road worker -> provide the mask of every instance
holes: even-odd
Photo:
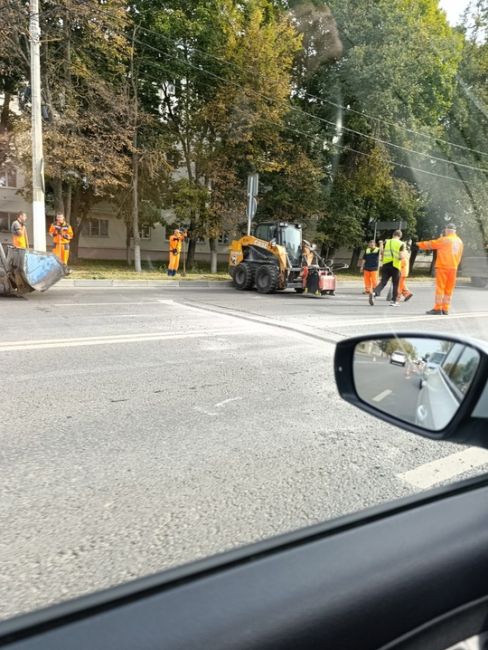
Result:
[[[405,249],[405,257],[401,261],[401,268],[399,285],[398,290],[398,298],[403,297],[405,303],[413,297],[413,293],[409,290],[406,284],[407,278],[409,275],[410,260],[411,252],[411,247],[407,242]],[[391,288],[388,295],[388,300],[392,300],[393,291]]]
[[[168,276],[175,276],[179,266],[181,252],[184,239],[187,237],[187,232],[181,229],[175,229],[173,233],[169,239],[169,255]]]
[[[402,296],[405,302],[409,300],[413,297],[413,293],[408,288],[406,282],[409,275],[410,262],[411,250],[410,246],[407,244],[404,251],[405,255],[401,262],[401,269],[400,280],[398,289],[398,293],[399,297]]]
[[[29,245],[28,236],[26,226],[27,217],[25,212],[18,212],[16,220],[12,224],[11,228],[12,240],[12,245],[17,248],[28,249]]]
[[[66,267],[68,263],[69,258],[70,242],[73,237],[73,231],[70,225],[65,220],[63,213],[57,213],[54,220],[49,229],[49,234],[52,238],[54,243],[53,250],[54,253],[62,264]]]
[[[379,247],[376,244],[375,240],[371,240],[366,248],[360,264],[360,271],[363,275],[364,287],[364,294],[372,294],[378,283],[378,274],[380,263],[380,258],[382,250],[382,241]]]
[[[456,227],[452,222],[445,227],[444,235],[437,239],[428,241],[424,241],[417,243],[420,250],[437,251],[435,267],[436,278],[435,301],[434,308],[425,313],[435,315],[448,315],[452,297],[456,282],[457,270],[461,260],[463,252],[463,243],[456,233]]]
[[[384,245],[381,272],[381,280],[372,293],[369,294],[369,304],[374,307],[376,297],[380,296],[382,291],[391,278],[393,287],[393,294],[390,306],[396,307],[399,305],[398,298],[398,289],[401,273],[401,264],[405,254],[405,245],[401,240],[402,234],[402,230],[395,230],[392,235],[391,239],[386,240]]]

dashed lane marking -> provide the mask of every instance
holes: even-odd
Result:
[[[111,345],[131,343],[137,343],[153,341],[161,341],[194,338],[205,338],[219,336],[232,336],[251,333],[253,328],[237,329],[202,330],[177,333],[171,332],[160,332],[105,336],[47,340],[29,341],[16,341],[0,344],[0,352],[24,351],[44,349],[49,349],[106,345]]]
[[[388,389],[386,389],[374,397],[373,396],[373,401],[376,402],[380,402],[392,393],[392,390]]]
[[[222,408],[223,407],[227,404],[232,402],[241,400],[244,398],[240,397],[236,397],[232,398],[229,398],[215,404],[214,407],[218,408]]]
[[[488,463],[488,449],[483,449],[472,447],[459,452],[452,454],[443,458],[421,465],[413,469],[398,475],[399,479],[412,486],[419,489],[427,489],[461,474],[465,473],[482,466]]]

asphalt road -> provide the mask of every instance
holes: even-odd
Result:
[[[74,289],[66,286],[22,299],[1,299],[2,420],[0,438],[0,617],[7,617],[237,546],[418,491],[404,476],[459,451],[455,446],[421,439],[369,417],[339,400],[331,371],[334,342],[346,336],[372,331],[439,330],[488,338],[488,291],[461,287],[456,291],[453,315],[440,318],[423,314],[432,304],[432,286],[414,285],[415,298],[395,310],[382,301],[370,308],[358,285],[344,283],[335,297],[314,298],[291,293],[268,296],[236,291],[228,287]],[[455,470],[456,478],[487,469],[481,462]]]
[[[388,359],[384,359],[375,361],[362,359],[357,357],[355,362],[354,373],[355,383],[359,396],[366,402],[384,412],[398,417],[407,422],[415,423],[417,407],[419,398],[419,376],[406,367],[389,363]]]

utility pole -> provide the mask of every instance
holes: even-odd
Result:
[[[248,174],[248,181],[247,196],[248,200],[247,207],[247,235],[250,235],[251,231],[252,221],[255,215],[257,207],[257,198],[259,190],[259,176],[256,172],[255,174]]]
[[[33,200],[32,207],[33,229],[33,239],[34,249],[42,252],[46,251],[46,222],[45,211],[43,159],[42,124],[41,110],[42,106],[41,91],[40,58],[40,32],[39,9],[39,0],[30,0],[30,19],[29,30],[30,36],[31,74],[32,148],[32,180]]]

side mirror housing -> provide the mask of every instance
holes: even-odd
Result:
[[[482,341],[435,333],[415,333],[365,335],[344,340],[337,344],[334,362],[335,378],[340,395],[348,402],[380,419],[422,436],[437,440],[446,440],[488,448],[488,345]]]

